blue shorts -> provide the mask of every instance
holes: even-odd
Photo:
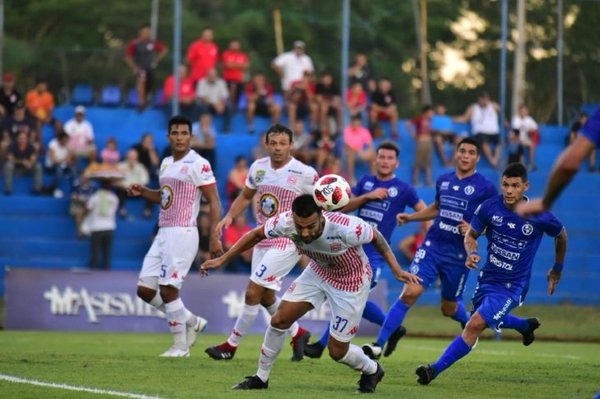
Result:
[[[418,276],[422,279],[421,285],[426,288],[433,284],[439,275],[442,290],[441,295],[442,298],[450,301],[460,301],[468,278],[469,270],[463,263],[451,262],[440,258],[438,254],[426,249],[423,245],[417,252],[410,266],[410,272]]]
[[[478,312],[490,328],[499,331],[505,317],[509,314],[512,309],[521,305],[524,298],[524,293],[515,292],[506,288],[504,284],[498,283],[484,283],[477,286],[472,298],[473,306],[473,312]]]
[[[382,269],[388,263],[381,257],[373,257],[373,259],[369,258],[369,262],[372,269],[372,279],[370,287],[370,290],[373,290],[376,286],[378,282]]]

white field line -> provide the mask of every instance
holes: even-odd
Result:
[[[17,377],[0,373],[0,380],[12,382],[59,389],[81,392],[85,392],[102,395],[106,395],[136,399],[164,399],[160,397],[117,391],[92,388],[56,383],[45,382],[37,380]]]
[[[484,349],[475,349],[476,352],[484,354],[502,356],[518,356],[520,355],[530,357],[535,357],[558,358],[572,360],[580,360],[583,358],[581,356],[569,355],[564,355],[548,353],[529,353],[509,351],[496,350]],[[411,348],[428,351],[441,352],[439,348],[429,346],[413,345]]]

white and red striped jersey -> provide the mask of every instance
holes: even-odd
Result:
[[[289,211],[268,219],[264,226],[264,232],[267,237],[288,237],[293,241],[300,253],[306,255],[310,258],[309,266],[324,281],[339,290],[354,292],[359,291],[364,284],[364,279],[372,280],[372,270],[367,257],[363,250],[362,245],[373,241],[376,231],[374,227],[360,218],[337,212],[323,212],[325,223],[323,231],[319,238],[308,244],[303,243],[299,238],[293,219],[292,211]]]
[[[211,166],[208,161],[193,150],[190,150],[186,156],[176,162],[171,155],[164,159],[161,164],[159,174],[159,179],[161,199],[159,221],[159,227],[181,227],[196,226],[200,206],[201,194],[199,187],[216,184],[216,181]]]
[[[301,194],[311,194],[314,184],[318,178],[317,172],[311,167],[293,158],[285,165],[277,169],[272,169],[270,157],[266,157],[257,160],[251,164],[245,184],[249,188],[257,191],[256,214],[257,224],[264,224],[267,219],[279,213],[291,210],[292,201]],[[289,239],[281,237],[265,240],[258,244],[259,247],[271,247],[283,249],[292,244]]]

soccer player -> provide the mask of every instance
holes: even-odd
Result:
[[[414,221],[426,221],[435,219],[411,264],[410,271],[422,279],[420,285],[406,285],[398,299],[389,309],[382,327],[375,342],[363,346],[363,350],[372,358],[376,359],[383,355],[388,356],[395,350],[398,341],[402,336],[399,329],[408,311],[427,288],[439,277],[442,285],[441,298],[441,311],[444,316],[450,317],[463,325],[467,322],[469,317],[462,301],[462,295],[469,272],[464,263],[466,258],[463,242],[463,235],[467,230],[475,208],[485,200],[497,194],[497,190],[492,183],[476,171],[476,166],[480,158],[479,143],[471,138],[465,138],[458,143],[455,157],[456,171],[440,176],[437,181],[435,201],[425,209],[412,214],[401,213],[397,215],[398,224]]]
[[[515,329],[522,334],[524,346],[530,345],[535,339],[534,332],[540,325],[538,318],[523,319],[510,314],[511,310],[523,303],[528,289],[534,257],[545,233],[555,238],[555,263],[547,274],[549,296],[554,293],[561,276],[567,243],[566,231],[561,222],[551,213],[545,212],[526,220],[514,212],[517,204],[529,200],[523,195],[529,186],[526,169],[522,164],[514,163],[508,165],[503,173],[501,183],[502,195],[495,196],[481,204],[476,211],[471,223],[471,227],[465,237],[464,245],[468,255],[466,266],[471,269],[476,269],[480,260],[477,239],[484,231],[488,242],[487,249],[487,260],[479,274],[477,287],[473,297],[473,312],[463,332],[449,345],[437,362],[426,366],[419,366],[416,371],[419,384],[427,385],[442,372],[471,351],[481,333],[488,327],[498,330],[502,327]]]
[[[418,277],[402,270],[382,234],[364,220],[338,212],[322,212],[310,194],[298,196],[292,203],[292,211],[278,214],[248,233],[221,257],[204,262],[200,267],[203,272],[219,267],[237,255],[269,237],[274,238],[284,237],[293,241],[299,252],[310,258],[309,264],[288,289],[266,332],[261,350],[257,374],[246,379],[232,388],[237,389],[268,389],[269,375],[276,359],[282,348],[286,331],[297,320],[313,308],[319,308],[326,298],[331,306],[330,336],[328,347],[330,356],[337,361],[362,372],[358,388],[359,392],[374,392],[377,385],[384,375],[384,370],[378,363],[370,359],[356,346],[349,343],[358,330],[362,312],[366,304],[372,277],[372,271],[361,245],[371,243],[379,251],[391,268],[396,278],[407,283],[415,283],[419,281]]]
[[[396,177],[394,172],[399,165],[399,150],[396,144],[386,141],[377,146],[375,162],[375,175],[368,174],[364,176],[353,189],[353,196],[348,204],[343,208],[343,212],[351,212],[358,209],[357,216],[378,229],[386,241],[390,241],[392,233],[397,224],[396,219],[397,213],[404,212],[406,205],[419,212],[427,207],[418,196],[414,188]],[[382,269],[386,262],[380,253],[370,244],[365,244],[363,248],[369,260],[373,275],[371,289],[376,286]],[[367,301],[363,314],[364,319],[381,326],[386,318],[383,311],[374,301]],[[329,336],[329,329],[326,329],[318,341],[305,347],[304,355],[313,358],[319,358],[326,347]],[[395,333],[403,335],[406,330],[401,325]]]
[[[182,284],[198,251],[199,245],[198,231],[196,225],[202,195],[209,202],[212,226],[216,226],[221,212],[221,204],[211,166],[207,161],[190,148],[192,136],[191,123],[186,117],[174,116],[168,122],[168,138],[173,154],[162,161],[159,174],[160,189],[154,190],[138,184],[133,184],[128,187],[128,195],[133,196],[140,196],[152,202],[160,204],[159,229],[150,249],[144,259],[138,282],[137,293],[140,298],[165,313],[174,341],[173,346],[159,356],[168,357],[189,357],[189,349],[195,342],[197,334],[206,327],[207,321],[193,314],[186,308],[179,295]],[[209,245],[211,254],[216,257],[222,253],[218,232],[213,229]]]
[[[265,141],[270,156],[256,160],[251,166],[243,190],[233,202],[229,210],[216,227],[219,232],[230,225],[233,219],[246,209],[256,195],[256,222],[262,226],[268,218],[291,209],[292,202],[298,195],[311,193],[314,183],[319,177],[313,168],[295,159],[291,154],[293,133],[288,127],[276,123],[267,130]],[[300,257],[289,237],[270,237],[253,248],[251,274],[245,292],[245,302],[228,339],[222,344],[208,348],[204,351],[214,360],[232,360],[243,336],[247,334],[259,313],[262,305],[272,316],[277,309],[280,301],[276,294],[282,287],[283,279],[299,261]],[[311,334],[294,322],[290,330],[294,352],[292,360],[298,361],[303,358],[304,347]]]
[[[540,199],[535,199],[528,202],[520,203],[517,208],[517,213],[523,216],[542,213],[550,209],[563,190],[578,171],[582,163],[596,147],[600,147],[600,108],[598,108],[584,126],[581,132],[570,146],[565,149],[559,157],[550,175],[544,196]]]

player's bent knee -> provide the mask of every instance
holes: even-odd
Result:
[[[441,307],[441,312],[444,316],[449,317],[451,317],[455,315],[457,310],[457,303],[455,302],[442,302]]]
[[[329,356],[335,361],[339,361],[345,357],[348,351],[349,347],[349,343],[343,343],[335,340],[330,337],[328,344],[328,348]]]
[[[142,285],[138,285],[137,288],[137,296],[144,301],[148,303],[153,299],[156,294],[156,290]]]
[[[286,330],[290,328],[294,321],[285,315],[278,311],[272,316],[271,321],[271,326],[274,328],[282,330]]]

